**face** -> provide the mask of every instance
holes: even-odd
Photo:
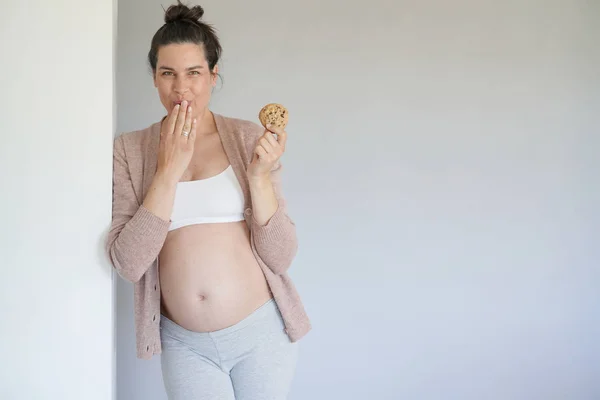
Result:
[[[161,102],[168,113],[179,103],[185,100],[191,103],[194,117],[201,116],[208,107],[212,90],[216,84],[216,80],[218,69],[216,65],[211,74],[202,46],[191,43],[173,44],[163,46],[159,49],[156,70],[154,77],[154,84],[158,91]]]

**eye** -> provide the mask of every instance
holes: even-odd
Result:
[[[168,71],[166,71],[162,73],[163,76],[172,75],[172,72]]]
[[[190,71],[190,74],[193,75],[198,75],[201,73],[198,71]]]

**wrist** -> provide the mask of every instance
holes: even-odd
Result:
[[[266,187],[271,185],[271,182],[270,175],[260,175],[258,176],[248,176],[248,178],[250,186],[255,187]]]
[[[161,171],[157,171],[157,172],[154,177],[154,182],[158,185],[167,188],[173,188],[177,186],[178,180]]]

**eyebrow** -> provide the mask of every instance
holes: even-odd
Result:
[[[188,71],[196,69],[203,69],[203,66],[199,65],[195,65],[197,66],[194,66],[186,68],[187,72]],[[167,66],[162,66],[158,69],[162,70],[166,70],[175,71],[175,69]]]

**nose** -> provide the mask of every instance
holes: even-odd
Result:
[[[184,79],[177,77],[174,83],[174,90],[177,94],[181,94],[185,93],[188,89],[185,79]]]

